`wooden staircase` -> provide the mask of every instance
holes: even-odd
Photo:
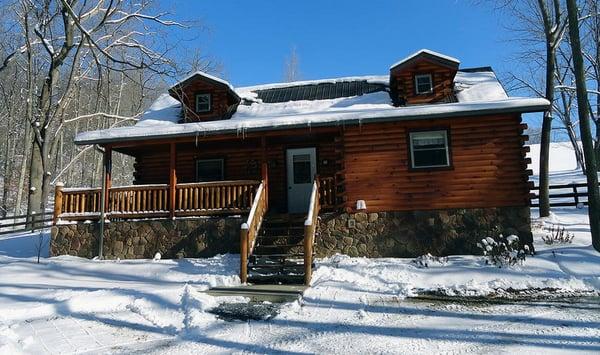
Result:
[[[304,222],[306,217],[302,215],[274,214],[265,216],[256,240],[254,248],[248,259],[248,282],[255,284],[303,284],[305,280],[304,249]],[[310,259],[312,264],[314,253]]]
[[[321,208],[318,177],[316,177],[313,184],[307,216],[300,215],[268,215],[268,182],[264,179],[257,189],[247,221],[242,224],[240,234],[240,279],[243,284],[249,282],[257,284],[302,284],[309,285],[312,274],[314,255],[314,244],[319,212]]]

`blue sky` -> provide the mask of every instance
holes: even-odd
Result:
[[[213,56],[223,64],[223,76],[235,86],[282,81],[285,59],[290,53],[292,47],[296,47],[299,58],[302,79],[312,79],[355,75],[386,74],[390,64],[421,48],[427,48],[460,58],[463,67],[492,65],[498,72],[510,69],[508,62],[514,51],[507,40],[511,33],[502,27],[506,20],[499,18],[500,14],[485,6],[475,6],[473,0],[395,1],[329,1],[325,0],[285,1],[196,1],[176,0],[167,5],[177,19],[198,21],[208,28],[203,31],[194,30],[183,35],[187,39],[194,39],[181,43],[187,48],[202,48],[205,54]]]
[[[517,69],[514,60],[520,45],[509,39],[514,35],[507,27],[511,21],[505,14],[471,0],[356,0],[334,1],[325,0],[277,1],[255,0],[251,2],[234,0],[205,1],[175,0],[161,4],[176,20],[191,21],[206,27],[202,30],[196,29],[176,32],[173,37],[180,40],[185,52],[197,49],[221,62],[223,71],[220,75],[235,86],[242,86],[282,81],[285,61],[294,46],[298,54],[301,79],[305,80],[357,75],[386,74],[391,64],[422,48],[428,48],[460,59],[462,68],[482,66],[492,66],[500,78]],[[531,125],[541,125],[541,115],[534,114],[524,117]]]

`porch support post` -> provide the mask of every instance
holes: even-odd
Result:
[[[170,143],[170,158],[169,191],[169,200],[170,216],[172,219],[175,218],[176,190],[177,179],[176,170],[176,143]]]
[[[63,183],[59,182],[55,186],[54,210],[53,217],[53,225],[56,225],[60,216],[62,212],[63,198]]]
[[[269,191],[268,186],[268,166],[266,146],[266,137],[262,135],[261,140],[261,178],[264,183],[264,187],[265,199],[268,207],[269,196],[268,191]]]
[[[104,151],[103,158],[103,162],[104,174],[103,178],[104,208],[104,212],[110,212],[109,205],[109,192],[112,186],[112,148],[107,146]]]
[[[105,217],[106,211],[110,211],[109,208],[109,193],[111,186],[112,181],[111,177],[112,165],[112,148],[107,146],[104,150],[103,157],[103,174],[102,178],[101,201],[100,207],[99,230],[99,246],[98,255],[99,259],[103,259],[103,245],[105,225]]]

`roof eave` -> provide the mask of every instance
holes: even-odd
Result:
[[[399,121],[420,120],[438,118],[450,118],[476,116],[484,114],[487,115],[513,113],[526,113],[541,112],[545,111],[549,108],[549,104],[532,104],[522,106],[495,108],[485,108],[465,111],[439,112],[409,116],[397,116],[347,119],[342,121],[301,123],[271,127],[248,127],[244,129],[245,133],[286,130],[302,128],[329,127],[367,124],[370,123],[382,123]],[[238,128],[229,128],[225,129],[202,132],[187,132],[174,134],[154,135],[124,138],[119,137],[99,139],[81,140],[75,139],[75,145],[109,144],[117,142],[127,142],[147,140],[167,140],[177,138],[197,137],[200,133],[204,136],[211,136],[224,134],[239,133]]]

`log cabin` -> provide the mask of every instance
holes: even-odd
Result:
[[[86,189],[56,186],[51,253],[92,257],[100,251],[107,258],[150,258],[158,251],[165,257],[204,257],[227,252],[240,254],[240,275],[242,282],[310,282],[314,257],[341,253],[353,256],[380,257],[411,257],[429,253],[440,255],[477,252],[475,245],[481,238],[500,233],[518,235],[522,243],[532,243],[529,218],[530,188],[525,129],[521,114],[546,110],[550,102],[539,98],[509,97],[490,67],[461,68],[459,59],[423,49],[393,64],[386,75],[354,77],[272,84],[235,88],[223,79],[199,71],[178,82],[153,103],[134,126],[79,133],[74,142],[79,145],[95,145],[104,152],[103,186]],[[116,152],[134,157],[133,186],[111,186],[111,159]]]

